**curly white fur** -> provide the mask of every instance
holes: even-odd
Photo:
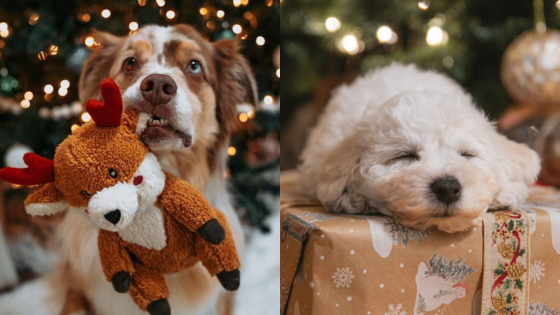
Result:
[[[402,224],[423,229],[434,226],[445,232],[463,231],[480,224],[482,214],[490,208],[513,206],[523,201],[528,193],[528,186],[534,182],[540,170],[540,162],[537,154],[526,146],[508,140],[497,132],[495,127],[475,105],[470,96],[453,80],[437,72],[420,70],[412,65],[393,65],[372,71],[351,84],[339,87],[335,92],[317,126],[311,133],[300,166],[302,186],[308,194],[317,196],[329,211],[352,213],[382,213],[394,217]],[[434,180],[444,176],[454,176],[462,186],[460,200],[449,205],[439,202],[429,188]],[[394,159],[409,153],[417,154],[418,160]]]

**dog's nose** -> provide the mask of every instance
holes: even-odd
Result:
[[[106,220],[115,225],[119,222],[121,217],[121,213],[120,210],[116,209],[118,210],[114,210],[105,214],[104,216]]]
[[[177,86],[173,79],[167,75],[157,74],[151,74],[146,77],[142,82],[140,86],[141,93],[144,99],[154,106],[167,103],[176,95],[177,90]]]
[[[448,205],[455,202],[460,198],[461,192],[461,185],[459,181],[455,177],[451,176],[444,176],[436,179],[430,186],[431,190],[439,201]]]

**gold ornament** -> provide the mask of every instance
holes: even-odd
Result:
[[[508,221],[509,219],[509,215],[507,213],[503,212],[499,212],[495,213],[495,219],[497,223],[501,224]]]
[[[509,277],[513,279],[520,279],[527,270],[525,266],[521,263],[520,262],[516,262],[506,268],[506,273],[507,271]]]
[[[519,103],[536,106],[551,105],[560,105],[560,61],[560,31],[550,29],[545,32],[541,31],[533,30],[522,33],[506,50],[502,61],[501,74],[502,81],[511,97]]]
[[[498,245],[498,251],[504,259],[510,260],[513,258],[514,252],[514,248],[512,245],[512,244],[503,243]]]
[[[494,296],[492,299],[492,304],[494,308],[500,312],[507,307],[508,303],[503,299],[498,296]]]

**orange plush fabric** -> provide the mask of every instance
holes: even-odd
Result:
[[[33,215],[49,215],[69,207],[99,228],[98,247],[104,273],[117,292],[129,292],[132,298],[142,310],[146,310],[152,315],[169,315],[171,311],[167,299],[169,292],[164,279],[165,274],[174,273],[192,266],[200,261],[212,275],[216,275],[225,289],[235,291],[238,287],[240,262],[228,222],[221,212],[211,207],[202,194],[192,187],[188,183],[162,171],[155,157],[136,133],[139,113],[126,109],[121,120],[122,104],[118,87],[111,81],[106,81],[101,85],[105,103],[94,102],[94,120],[79,128],[58,146],[51,170],[48,163],[41,164],[43,175],[54,171],[54,179],[28,197],[25,202],[27,212]],[[17,180],[18,174],[33,174],[33,164],[26,170],[5,169],[2,173]],[[43,181],[47,176],[31,179]],[[101,121],[99,126],[96,119]]]

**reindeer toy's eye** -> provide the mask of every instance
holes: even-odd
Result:
[[[109,174],[112,178],[116,178],[118,177],[118,173],[113,169],[111,169],[113,168],[109,169]]]

